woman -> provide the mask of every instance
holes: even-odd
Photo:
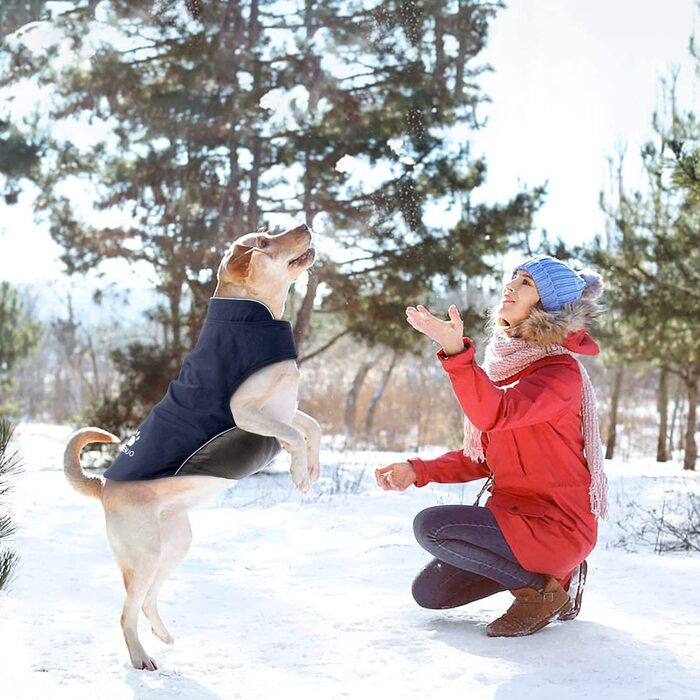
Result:
[[[463,326],[456,307],[449,307],[449,321],[441,321],[421,306],[406,308],[408,324],[442,345],[437,355],[452,383],[453,390],[465,414],[464,447],[431,460],[414,458],[376,470],[377,483],[386,490],[403,490],[412,484],[421,487],[431,482],[458,483],[489,477],[486,487],[492,494],[484,506],[436,506],[420,512],[413,525],[418,542],[435,557],[419,574],[413,583],[413,596],[422,607],[437,609],[457,607],[509,588],[516,599],[504,615],[487,625],[488,636],[523,636],[534,633],[555,619],[573,619],[579,612],[586,570],[585,558],[597,542],[597,518],[605,515],[606,483],[593,389],[585,369],[572,353],[595,355],[599,349],[586,329],[602,309],[595,300],[602,294],[602,281],[596,273],[579,274],[563,262],[545,255],[523,261],[505,286],[501,303],[493,312],[493,331],[487,347],[483,370],[475,361],[475,347],[469,338],[463,338]]]

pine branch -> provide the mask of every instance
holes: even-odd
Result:
[[[0,540],[2,540],[12,536],[16,532],[16,528],[12,522],[10,516],[7,514],[0,516]]]
[[[17,474],[20,469],[19,455],[16,451],[8,455],[7,448],[15,427],[6,419],[1,419],[0,424],[0,498],[9,492],[8,477]],[[16,569],[18,558],[16,553],[9,549],[0,549],[0,590],[4,589],[10,582]],[[14,534],[16,530],[8,513],[0,515],[0,543]]]
[[[7,455],[7,448],[14,431],[14,426],[5,418],[0,421],[0,496],[5,494],[9,488],[5,483],[8,477],[15,475],[20,471],[20,457],[17,451]]]
[[[19,559],[16,553],[12,550],[2,550],[0,553],[0,591],[4,590],[10,583],[13,579],[16,573],[16,569]]]
[[[329,341],[325,344],[319,348],[305,355],[297,361],[300,366],[305,362],[320,354],[329,348],[334,344],[341,338],[349,333],[353,332],[353,328],[347,328],[335,336]]]

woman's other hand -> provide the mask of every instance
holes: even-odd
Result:
[[[415,307],[407,306],[406,311],[407,321],[412,327],[426,335],[441,345],[447,355],[458,354],[464,350],[463,339],[463,322],[455,305],[451,305],[448,310],[449,320],[443,321],[432,315],[425,307],[419,305]]]
[[[412,465],[408,462],[392,463],[385,467],[375,470],[375,477],[379,486],[385,490],[391,490],[402,491],[415,483],[416,477],[416,473]]]

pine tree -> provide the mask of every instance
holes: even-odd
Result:
[[[698,385],[700,374],[700,199],[695,177],[697,160],[700,156],[700,131],[693,115],[681,113],[676,103],[675,91],[672,84],[666,95],[668,117],[664,120],[655,114],[654,125],[657,139],[642,146],[642,156],[649,187],[626,196],[627,205],[617,212],[614,246],[606,249],[597,238],[590,256],[607,274],[611,299],[621,318],[618,344],[630,359],[645,360],[680,377],[687,389],[688,411],[684,456],[684,469],[694,469],[697,457],[695,435],[697,424]]]
[[[7,114],[0,113],[0,177],[0,196],[4,197],[6,204],[12,205],[17,203],[21,189],[22,178],[36,176],[40,157],[41,143],[28,138],[11,122],[10,113],[12,102],[7,101]],[[20,0],[10,3],[0,3],[0,46],[5,45],[8,37],[19,31],[26,25],[31,32],[31,23],[46,15],[48,4],[46,0]],[[11,68],[3,63],[0,55],[0,76],[4,76]]]
[[[118,258],[151,265],[164,303],[151,313],[163,325],[165,350],[179,359],[196,338],[213,285],[212,275],[226,243],[282,214],[292,215],[324,231],[317,245],[322,253],[294,321],[295,338],[303,356],[320,350],[306,347],[317,311],[337,317],[338,333],[401,351],[416,349],[416,338],[405,330],[403,311],[408,302],[428,300],[435,290],[491,274],[490,256],[524,240],[543,190],[519,193],[502,205],[473,204],[472,196],[485,179],[485,161],[471,157],[468,134],[479,126],[478,107],[485,99],[476,84],[485,67],[477,61],[488,37],[488,25],[501,3],[380,0],[369,5],[351,0],[297,0],[295,12],[281,13],[279,3],[263,0],[187,3],[188,13],[178,4],[110,0],[95,8],[80,2],[52,21],[70,43],[75,61],[56,62],[54,47],[33,54],[20,44],[11,47],[5,85],[37,78],[55,90],[54,122],[82,117],[105,126],[105,138],[87,150],[36,127],[26,138],[44,144],[41,169],[34,177],[42,193],[36,203],[64,251],[62,258],[70,274],[93,270],[103,259]],[[66,194],[66,183],[78,181],[92,188],[96,216],[84,216]],[[455,209],[457,224],[430,223],[425,213],[434,208]],[[323,255],[325,239],[331,251],[344,250],[343,263]],[[360,176],[340,167],[351,158]]]
[[[16,289],[6,281],[1,281],[0,286],[0,401],[5,397],[12,384],[12,370],[18,361],[29,354],[36,346],[41,338],[42,330],[40,325],[26,317],[22,301]]]

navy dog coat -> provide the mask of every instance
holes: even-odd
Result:
[[[122,447],[120,453],[103,476],[119,481],[161,478],[181,474],[208,474],[238,479],[264,467],[281,448],[274,437],[254,435],[236,427],[230,409],[230,398],[243,381],[256,371],[272,363],[297,357],[291,326],[287,321],[276,320],[267,306],[255,300],[213,297],[210,301],[207,316],[195,348],[185,358],[178,379],[170,383],[166,395],[151,411],[133,435]]]

